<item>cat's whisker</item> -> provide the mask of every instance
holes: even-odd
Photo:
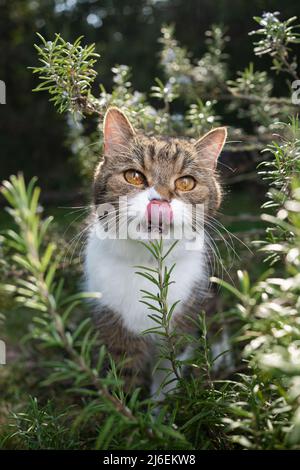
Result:
[[[64,231],[63,235],[65,238],[67,234],[71,227],[76,223],[78,219],[79,219],[84,215],[81,213],[71,221]]]
[[[225,271],[227,275],[231,279],[230,275],[225,267],[223,262],[222,257],[214,239],[212,238],[207,230],[204,231],[207,237],[208,237],[206,241],[208,244],[212,253],[213,259],[212,271],[216,271],[216,266],[222,270],[222,278]],[[222,235],[219,230],[215,227],[209,222],[205,220],[204,225],[204,229],[205,229],[205,225],[212,229],[219,235],[220,239],[224,241],[229,254],[230,254],[230,250],[236,253],[232,245],[228,243],[228,242]],[[188,213],[189,214],[185,214],[185,221],[190,224],[193,224],[197,232],[203,231],[203,225],[197,219],[195,220],[193,219],[193,215]]]
[[[219,238],[223,241],[226,248],[229,256],[230,256],[232,252],[236,258],[239,259],[239,256],[235,250],[233,244],[224,237],[218,227],[216,227],[213,223],[206,220],[205,225],[211,230],[216,233]]]
[[[74,245],[74,247],[69,262],[71,264],[73,260],[74,255],[79,242],[85,233],[90,230],[94,226],[94,222],[92,222],[85,227],[77,234],[70,240],[68,249],[67,250],[64,257],[63,264],[64,268],[66,265],[66,260],[70,252]]]
[[[78,239],[76,240],[73,240],[73,245],[75,241],[76,241],[76,244],[74,248],[70,262],[72,262],[73,257],[78,246],[78,245],[82,239],[86,231],[89,231],[97,227],[97,221],[98,220],[94,221],[82,230],[78,235]],[[85,245],[85,243],[82,243],[82,245],[79,251],[79,258],[81,257],[83,249],[84,249]],[[111,231],[113,230],[109,230],[105,233],[110,234],[114,233]],[[118,223],[118,218],[116,218],[116,226]],[[114,210],[113,212],[112,210],[111,214],[115,214]]]
[[[78,242],[83,235],[87,229],[85,229],[79,233],[74,239],[68,248],[65,254],[63,261],[63,268],[65,269],[67,265],[67,258],[70,265],[73,261],[74,256],[78,243]]]
[[[207,241],[212,252],[214,260],[214,268],[215,270],[217,265],[218,274],[220,274],[223,278],[223,273],[225,269],[221,255],[218,247],[215,241],[210,235],[207,231],[205,231],[206,239],[206,243]],[[221,274],[219,273],[219,269],[221,270]]]
[[[217,219],[213,217],[209,216],[208,216],[212,221],[225,231],[229,238],[232,240],[232,238],[233,238],[240,243],[252,254],[254,254],[253,253],[250,247],[232,232],[231,232]]]
[[[229,268],[231,268],[233,264],[234,258],[232,257],[232,253],[233,253],[235,257],[235,251],[232,249],[230,245],[225,245],[227,251],[227,255],[231,261]],[[231,277],[228,271],[228,269],[226,269],[223,262],[223,258],[218,248],[219,260],[222,264],[222,268],[224,272],[225,271],[227,275],[230,279],[232,281]],[[213,229],[215,228],[209,227],[209,229],[206,233],[210,236],[209,230],[216,231]],[[220,232],[214,232],[218,234],[219,234],[220,240],[223,240],[222,234],[221,236],[219,233]],[[215,244],[215,241],[213,237],[211,235],[211,239]]]
[[[219,276],[222,280],[224,277],[224,272],[225,272],[232,284],[233,283],[234,283],[232,278],[230,274],[226,268],[225,268],[222,257],[216,244],[212,237],[211,237],[209,233],[206,232],[206,234],[209,240],[208,242],[210,247],[218,262],[218,265],[221,269],[221,274],[218,274],[218,278]]]
[[[77,206],[60,206],[57,208],[62,209],[73,209],[77,210],[75,209],[82,210],[80,209],[84,210],[91,209],[94,207],[93,204],[89,204],[91,205]]]
[[[235,251],[232,233],[222,224],[215,218],[211,216],[207,215],[206,214],[205,221],[205,222],[208,226],[208,224],[218,232],[221,238],[224,242],[226,244],[230,243],[230,248],[234,251]],[[224,230],[225,231],[229,239],[230,240],[226,240],[222,234],[220,230]]]
[[[220,267],[222,270],[222,266],[220,262],[219,263],[219,258],[213,245],[211,242],[211,240],[207,235],[206,244],[208,245],[209,249],[206,254],[206,259],[210,267],[210,272],[216,273],[218,276],[222,276],[224,274],[220,274]]]
[[[222,261],[220,253],[217,246],[212,238],[208,238],[203,242],[208,244],[212,254],[212,258],[208,256],[207,257],[208,260],[212,271],[215,272],[216,270],[216,265],[219,269],[220,265],[222,268]],[[185,216],[184,223],[188,223],[189,225],[193,225],[197,232],[199,233],[203,231],[203,227],[197,220],[193,220],[193,216],[190,214],[185,214]],[[205,235],[208,237],[208,235],[205,231]]]
[[[219,159],[218,164],[218,166],[221,166],[227,169],[233,173],[235,172],[235,169],[231,167],[223,162],[222,163]]]

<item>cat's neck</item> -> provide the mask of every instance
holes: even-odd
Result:
[[[101,251],[106,257],[110,257],[116,261],[124,262],[130,265],[137,264],[155,265],[157,262],[149,249],[145,245],[151,246],[148,240],[134,240],[129,238],[125,239],[100,238],[97,229],[92,229],[89,234],[89,238],[96,250],[101,248]],[[193,246],[193,243],[185,239],[176,240],[168,239],[163,239],[163,248],[162,250],[163,254],[169,251],[167,259],[168,265],[185,258],[197,258],[207,251],[205,242],[201,243],[198,247]]]

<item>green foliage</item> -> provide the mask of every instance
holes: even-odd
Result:
[[[66,41],[58,34],[56,34],[54,41],[46,41],[41,34],[37,33],[42,43],[42,47],[35,44],[35,47],[39,55],[39,60],[43,66],[33,68],[33,73],[37,73],[41,82],[33,91],[48,91],[51,96],[50,101],[53,101],[59,112],[70,111],[88,112],[96,110],[88,100],[91,86],[97,74],[93,67],[99,54],[95,53],[95,45],[83,46],[81,44],[82,37],[80,37],[72,44]]]
[[[176,379],[180,381],[181,377],[182,362],[177,359],[178,351],[183,339],[179,335],[171,326],[172,315],[176,306],[181,300],[176,301],[172,305],[168,305],[168,293],[169,287],[173,282],[170,277],[175,266],[174,264],[169,268],[165,265],[165,261],[176,245],[177,241],[172,244],[166,251],[164,251],[163,240],[157,241],[148,243],[150,244],[143,243],[144,247],[149,251],[157,263],[157,269],[150,268],[146,266],[138,266],[137,274],[145,278],[154,285],[157,290],[156,294],[146,290],[141,293],[142,297],[141,301],[150,311],[149,316],[153,321],[155,326],[143,333],[146,334],[151,333],[160,336],[160,348],[159,361],[166,360],[170,363],[169,369],[165,370],[166,375],[161,384],[161,389],[168,383],[170,383]]]
[[[299,249],[300,243],[300,182],[298,178],[299,170],[299,121],[294,120],[285,126],[288,137],[279,144],[270,144],[266,150],[272,154],[272,159],[264,164],[263,176],[269,180],[270,190],[268,194],[269,201],[263,206],[273,212],[261,216],[268,224],[266,239],[260,242],[261,250],[267,255],[266,262],[273,270],[267,270],[262,278],[252,284],[246,272],[239,271],[240,287],[236,289],[220,280],[215,280],[237,297],[238,303],[231,311],[243,324],[235,340],[244,343],[244,355],[255,373],[250,386],[248,378],[243,385],[248,398],[236,404],[233,411],[235,417],[227,419],[233,434],[234,440],[244,447],[253,448],[299,448],[300,443],[299,406],[300,386],[299,351],[300,325],[299,319],[300,307],[299,299],[300,257]],[[253,397],[249,400],[249,390]],[[240,416],[238,422],[235,416]]]
[[[192,132],[196,132],[202,134],[210,130],[212,126],[218,126],[220,122],[220,117],[216,115],[214,109],[215,101],[210,101],[202,102],[200,99],[197,103],[191,104],[187,112],[186,116],[186,120],[190,123]]]
[[[289,60],[290,45],[300,43],[299,25],[295,25],[293,24],[298,17],[292,17],[285,21],[282,21],[278,18],[280,13],[278,12],[273,13],[265,13],[260,17],[254,17],[255,21],[261,26],[261,28],[251,33],[263,36],[263,38],[256,42],[254,51],[256,55],[261,56],[268,53],[273,59],[273,69],[277,72],[283,71],[288,73],[296,80],[298,79],[297,70],[297,63],[296,58]]]
[[[271,95],[273,88],[273,83],[266,72],[253,71],[255,70],[252,62],[244,71],[238,72],[236,80],[230,80],[227,82],[230,92],[238,99],[232,102],[229,109],[236,111],[239,118],[248,119],[254,124],[260,125],[260,132],[265,131],[278,120],[279,112],[278,103],[272,102]],[[240,107],[241,100],[248,100],[249,102],[248,106]]]
[[[235,79],[237,70],[243,70],[251,60],[251,48],[246,32],[253,29],[252,17],[270,9],[270,2],[263,0],[248,2],[237,0],[233,8],[230,0],[222,0],[221,4],[214,2],[206,2],[204,15],[201,8],[192,8],[183,0],[179,0],[174,9],[174,1],[170,0],[151,2],[147,0],[126,0],[112,8],[110,0],[103,0],[100,7],[89,0],[68,4],[63,0],[48,0],[44,2],[25,2],[21,0],[1,2],[0,29],[3,33],[0,39],[0,47],[4,52],[0,58],[0,78],[5,81],[8,93],[14,99],[8,102],[8,106],[2,106],[1,158],[2,180],[22,169],[28,181],[33,174],[37,175],[48,200],[48,191],[57,191],[63,195],[66,187],[70,188],[68,195],[70,199],[81,183],[74,157],[70,158],[72,151],[65,116],[57,113],[53,106],[47,105],[46,93],[29,94],[29,90],[39,85],[37,74],[32,76],[27,66],[43,66],[37,60],[33,42],[43,47],[42,42],[36,36],[36,30],[47,40],[54,41],[56,31],[68,42],[73,43],[78,36],[83,36],[82,47],[95,43],[95,50],[102,55],[95,65],[98,76],[110,93],[112,86],[111,67],[116,63],[130,64],[133,71],[134,90],[150,90],[156,76],[167,82],[160,67],[158,57],[160,46],[156,43],[162,24],[175,24],[175,37],[179,45],[186,49],[191,62],[196,65],[209,49],[204,45],[206,29],[211,29],[211,19],[217,24],[223,22],[231,40],[225,44],[224,52],[231,55],[225,60],[228,79]],[[83,139],[86,150],[81,162],[84,167],[83,173],[90,172],[93,162],[94,139],[90,139],[92,120],[90,116],[86,121]],[[272,9],[281,11],[281,21],[298,14],[296,0],[272,0]],[[218,115],[222,116],[222,123],[242,127],[246,132],[257,133],[237,120],[235,112],[227,117],[226,101],[222,101],[215,109]],[[276,81],[276,95],[289,98],[285,80]],[[175,114],[183,112],[181,100],[176,100],[171,107]],[[197,97],[204,101],[217,99],[212,88],[212,95],[205,96],[199,92]],[[97,77],[93,85],[93,94],[98,98]],[[242,140],[241,136],[234,136],[231,140]],[[258,64],[259,69],[264,68],[265,58],[264,62]],[[161,106],[158,101],[153,102],[155,108]],[[248,145],[257,145],[256,140],[249,143],[245,140]],[[209,76],[204,87],[209,86]],[[235,143],[232,148],[242,146]],[[91,17],[95,23],[89,23]],[[183,92],[188,90],[183,85]]]
[[[10,426],[14,431],[12,432],[7,431],[7,435],[0,444],[0,448],[5,446],[5,441],[11,441],[16,437],[23,447],[27,449],[71,449],[81,444],[76,441],[76,433],[71,434],[67,426],[70,414],[72,414],[72,406],[57,414],[57,411],[50,401],[44,406],[40,407],[36,398],[30,398],[26,409],[22,412],[12,414]],[[67,434],[68,439],[65,438]]]
[[[229,77],[226,45],[229,40],[222,26],[214,25],[206,33],[206,51],[200,59],[193,59],[190,54],[174,37],[174,27],[166,25],[162,27],[160,40],[161,48],[160,61],[163,78],[155,78],[155,83],[148,93],[142,93],[134,89],[131,82],[132,70],[126,65],[118,65],[112,68],[113,87],[110,93],[100,84],[100,96],[94,97],[89,89],[96,75],[93,69],[96,54],[94,45],[82,47],[80,37],[72,46],[58,35],[53,42],[48,42],[41,36],[42,45],[36,47],[42,67],[33,68],[43,82],[35,90],[48,90],[53,100],[60,110],[85,115],[94,115],[97,120],[103,115],[108,106],[113,105],[120,107],[127,113],[134,126],[149,134],[178,135],[196,138],[220,122],[236,121],[240,127],[230,126],[230,136],[234,141],[234,145],[228,144],[227,149],[234,151],[261,149],[270,141],[272,132],[278,120],[284,120],[287,115],[294,115],[296,110],[290,98],[273,96],[273,79],[264,71],[255,71],[252,63],[235,77]],[[86,132],[86,127],[79,118],[77,127],[69,120],[69,142],[79,164],[83,177],[91,174],[98,154],[101,138],[97,132]],[[289,24],[293,21],[280,22],[277,14],[266,14],[259,21],[266,26],[257,32],[264,35],[266,41],[274,36],[274,42],[285,62],[285,69],[296,71],[294,62],[289,61],[289,44],[297,41],[297,35]],[[264,53],[268,53],[275,59],[274,48],[263,48]],[[215,110],[222,109],[222,116]],[[156,98],[153,103],[148,98]]]
[[[227,75],[227,66],[226,61],[228,57],[224,51],[226,43],[229,39],[225,34],[223,28],[217,25],[213,25],[211,29],[206,32],[207,38],[205,42],[207,50],[203,57],[194,64],[190,58],[190,55],[186,49],[180,46],[174,35],[174,27],[165,25],[162,29],[162,34],[160,41],[163,47],[161,54],[161,63],[164,73],[168,80],[173,80],[180,89],[181,94],[187,99],[193,99],[195,95],[201,97],[217,93],[224,85]]]

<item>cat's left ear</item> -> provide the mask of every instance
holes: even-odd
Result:
[[[227,136],[227,131],[226,127],[219,127],[212,130],[207,133],[195,143],[196,149],[199,156],[204,164],[210,169],[214,170],[217,164],[217,160],[222,150],[226,140]]]
[[[118,108],[114,107],[110,107],[107,111],[105,115],[103,124],[104,142],[104,152],[106,155],[119,154],[127,149],[131,140],[135,134],[134,130],[132,126],[126,116]]]

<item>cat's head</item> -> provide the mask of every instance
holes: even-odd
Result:
[[[95,172],[94,189],[94,202],[96,206],[108,203],[117,207],[120,197],[126,196],[129,216],[135,214],[142,221],[151,222],[151,214],[153,208],[152,221],[156,218],[156,222],[160,224],[162,218],[170,224],[175,225],[182,222],[183,208],[187,205],[194,207],[202,205],[204,212],[204,216],[212,216],[218,208],[221,202],[221,191],[216,171],[217,160],[226,140],[227,132],[225,127],[215,128],[194,142],[177,138],[149,137],[135,131],[127,118],[119,109],[112,107],[106,113],[103,126],[104,140],[104,157]]]

